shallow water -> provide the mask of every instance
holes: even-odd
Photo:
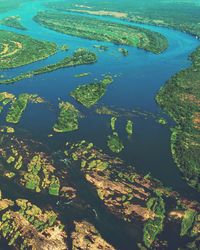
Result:
[[[173,161],[170,150],[170,127],[174,125],[168,116],[162,112],[155,101],[155,96],[160,88],[172,75],[181,70],[188,67],[191,63],[188,59],[189,54],[200,44],[200,42],[191,36],[171,29],[146,25],[132,23],[108,17],[95,17],[113,21],[146,28],[163,34],[169,40],[169,48],[158,56],[140,49],[127,47],[129,54],[126,58],[118,52],[118,46],[113,44],[88,40],[61,34],[43,27],[32,21],[32,17],[40,10],[46,9],[40,0],[35,2],[22,5],[21,8],[0,14],[0,19],[12,15],[21,15],[23,24],[29,30],[25,31],[21,31],[0,25],[0,29],[10,30],[22,34],[30,35],[34,38],[51,41],[60,45],[67,44],[70,49],[68,52],[59,52],[55,55],[45,60],[21,67],[0,72],[2,74],[9,78],[23,72],[29,71],[54,62],[59,60],[65,56],[72,54],[74,50],[80,47],[85,47],[97,53],[98,57],[97,64],[62,69],[49,73],[36,76],[30,79],[23,80],[14,84],[6,85],[0,85],[0,92],[7,91],[15,94],[19,94],[24,92],[31,93],[35,93],[44,98],[51,104],[51,108],[47,104],[37,105],[29,105],[20,122],[15,128],[27,130],[37,139],[46,143],[54,150],[63,149],[66,142],[84,139],[91,141],[96,145],[100,147],[110,154],[106,144],[107,137],[111,132],[109,125],[109,117],[95,115],[92,111],[84,109],[69,96],[69,93],[80,84],[91,82],[96,78],[101,78],[104,73],[119,74],[112,85],[110,85],[106,94],[99,102],[97,106],[106,105],[121,108],[128,110],[139,109],[145,111],[150,112],[156,115],[160,114],[168,120],[169,126],[163,126],[155,122],[155,119],[149,117],[146,119],[136,116],[132,119],[134,123],[134,135],[129,140],[124,130],[126,119],[121,117],[117,122],[117,129],[122,140],[125,146],[125,150],[118,155],[129,163],[133,164],[138,171],[146,173],[150,172],[155,177],[159,179],[166,185],[174,188],[188,197],[199,199],[199,195],[194,190],[190,189],[182,178],[180,173]],[[79,109],[86,115],[86,118],[80,120],[80,130],[70,133],[58,134],[51,138],[46,137],[51,133],[58,114],[58,98],[72,102]],[[91,46],[96,44],[109,46],[109,50],[104,52],[99,52]],[[91,72],[91,75],[83,78],[74,78],[75,74],[83,73],[84,72]],[[0,119],[1,125],[5,123],[3,114]]]

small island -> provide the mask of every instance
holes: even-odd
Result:
[[[104,96],[106,92],[107,86],[113,82],[113,80],[112,76],[108,75],[107,75],[99,82],[92,83],[78,86],[75,90],[70,93],[70,95],[83,105],[88,108],[92,107],[94,105]]]
[[[73,131],[78,129],[78,118],[79,112],[73,105],[68,102],[61,102],[59,105],[60,110],[60,114],[59,114],[57,123],[54,125],[53,130],[60,133],[63,132],[68,132]]]
[[[9,27],[15,28],[21,30],[26,30],[26,28],[21,24],[21,20],[20,16],[9,16],[11,17],[7,17],[1,20],[0,23],[1,24],[2,24]]]

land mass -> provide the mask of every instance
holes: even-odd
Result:
[[[46,58],[56,53],[57,49],[57,48],[56,44],[50,42],[42,41],[37,40],[30,37],[31,36],[22,35],[12,32],[0,30],[0,69],[6,69],[13,68],[21,66],[35,62]]]
[[[147,50],[157,54],[163,52],[168,46],[168,42],[166,38],[162,35],[158,33],[150,31],[145,29],[117,23],[115,22],[111,22],[98,19],[81,15],[79,15],[77,19],[77,14],[65,14],[57,12],[46,11],[44,12],[40,12],[34,17],[34,21],[50,29],[66,34],[89,39],[94,40],[110,42],[117,44],[133,46]]]

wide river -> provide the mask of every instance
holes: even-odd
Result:
[[[118,52],[118,46],[110,43],[100,42],[77,38],[63,34],[44,28],[33,21],[32,18],[37,12],[46,9],[41,1],[35,1],[31,3],[23,4],[20,8],[0,14],[0,19],[10,16],[17,15],[21,16],[23,24],[27,29],[27,31],[21,31],[1,25],[0,29],[14,31],[20,34],[25,34],[37,39],[51,41],[59,45],[67,44],[70,48],[68,52],[59,52],[45,60],[14,69],[5,70],[0,72],[0,74],[9,78],[18,74],[35,69],[47,64],[56,62],[68,54],[72,54],[74,50],[80,47],[85,47],[97,53],[98,59],[97,64],[61,69],[50,73],[39,75],[30,79],[26,79],[9,85],[0,85],[0,92],[7,91],[14,94],[27,93],[35,93],[45,98],[51,105],[29,105],[20,122],[16,127],[21,131],[27,131],[35,138],[48,144],[54,150],[63,150],[66,142],[85,139],[92,142],[109,153],[107,146],[107,136],[112,132],[109,126],[110,118],[107,116],[100,116],[89,110],[84,109],[70,97],[69,93],[76,88],[80,84],[92,82],[95,78],[101,78],[103,74],[109,73],[119,75],[115,80],[113,84],[109,86],[107,93],[99,102],[98,106],[104,105],[129,111],[135,109],[154,114],[164,116],[168,121],[168,126],[163,126],[159,124],[150,116],[134,116],[132,119],[134,123],[134,134],[131,139],[128,139],[124,129],[126,121],[125,117],[120,118],[117,123],[117,129],[122,140],[125,146],[125,150],[118,155],[127,162],[133,165],[139,171],[145,173],[150,173],[155,177],[159,179],[166,185],[175,189],[189,197],[199,199],[199,197],[194,190],[190,189],[183,179],[178,169],[173,161],[170,150],[170,127],[175,125],[166,114],[162,114],[162,110],[158,106],[155,101],[155,97],[161,86],[173,75],[179,71],[190,66],[191,62],[189,61],[188,57],[200,43],[198,40],[191,36],[178,31],[166,28],[132,23],[108,17],[95,17],[145,28],[150,30],[159,32],[167,38],[169,43],[168,49],[160,55],[156,55],[138,48],[127,47],[129,54],[126,58]],[[80,129],[74,132],[55,135],[49,139],[47,135],[52,133],[52,128],[57,118],[59,98],[68,101],[72,103],[85,114],[85,118],[80,120]],[[105,45],[109,47],[109,51],[101,52],[92,47],[93,45]],[[82,78],[75,78],[74,75],[84,72],[91,72],[89,76]],[[1,125],[5,125],[5,117],[2,115],[0,119]]]

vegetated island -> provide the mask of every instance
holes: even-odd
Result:
[[[90,73],[90,72],[83,72],[85,73],[75,74],[74,77],[77,78],[85,77],[91,74]]]
[[[131,120],[127,120],[126,127],[125,128],[128,135],[131,136],[133,133],[133,122]]]
[[[171,148],[173,156],[177,165],[182,172],[185,178],[189,185],[195,188],[200,192],[200,159],[199,155],[200,149],[200,86],[199,82],[200,76],[200,47],[194,52],[192,53],[191,58],[193,63],[191,67],[187,69],[180,72],[174,76],[162,87],[157,96],[156,99],[160,106],[175,120],[177,125],[172,129],[171,144]]]
[[[0,105],[1,103],[0,110],[0,114],[6,105],[10,105],[6,118],[6,122],[17,124],[20,120],[24,111],[26,108],[29,102],[34,103],[41,103],[45,101],[42,98],[35,94],[29,94],[25,93],[21,94],[17,97],[14,97],[16,96],[12,94],[7,92],[4,92],[0,93]]]
[[[108,136],[107,144],[110,150],[114,153],[120,153],[124,148],[124,146],[120,139],[118,134],[117,132],[113,132],[113,134]]]
[[[87,64],[92,64],[96,62],[97,60],[95,53],[89,51],[89,50],[82,48],[80,48],[76,50],[72,56],[68,56],[56,63],[45,66],[35,70],[24,73],[21,74],[13,78],[8,79],[0,80],[0,84],[6,84],[16,82],[25,79],[33,77],[33,76],[54,71],[61,68],[70,67]]]
[[[26,28],[22,25],[20,21],[21,21],[21,20],[20,16],[9,16],[11,17],[7,17],[1,20],[0,23],[0,24],[10,27],[15,28],[21,30],[26,30]]]
[[[60,114],[59,114],[57,123],[54,125],[53,130],[56,132],[68,132],[73,131],[78,129],[78,120],[79,112],[73,105],[68,102],[61,102],[59,105],[60,110]]]
[[[103,79],[99,82],[92,83],[78,86],[75,90],[70,93],[70,95],[83,105],[88,108],[92,107],[95,104],[104,96],[106,92],[107,86],[113,82],[113,80],[112,76],[108,75],[105,75]]]
[[[75,14],[65,14],[57,12],[49,11],[43,11],[45,12],[40,12],[34,17],[34,21],[50,29],[66,34],[84,38],[94,40],[110,42],[117,44],[133,46],[147,50],[157,54],[163,52],[168,46],[168,42],[166,38],[162,35],[156,32],[149,31],[149,30],[129,25],[121,24],[97,19],[97,18],[88,17]]]
[[[0,69],[7,69],[21,66],[35,62],[46,58],[56,53],[57,49],[57,48],[56,44],[50,42],[42,41],[37,40],[32,38],[29,36],[17,34],[16,33],[2,30],[0,30]]]
[[[166,239],[166,235],[172,235],[176,234],[177,239],[184,244],[181,249],[196,249],[199,243],[200,223],[200,204],[196,202],[188,200],[182,197],[176,192],[163,186],[161,182],[148,175],[139,174],[132,166],[129,166],[117,157],[111,157],[96,147],[91,143],[84,141],[67,145],[67,156],[71,158],[71,166],[79,167],[84,176],[86,181],[91,185],[92,190],[96,189],[96,194],[102,201],[110,213],[127,222],[135,228],[139,225],[138,230],[143,232],[143,241],[140,247],[144,247],[150,249],[167,249],[173,241],[173,237]],[[184,243],[182,241],[186,236],[188,240]],[[163,235],[162,232],[168,233]],[[170,230],[173,226],[174,230]]]

